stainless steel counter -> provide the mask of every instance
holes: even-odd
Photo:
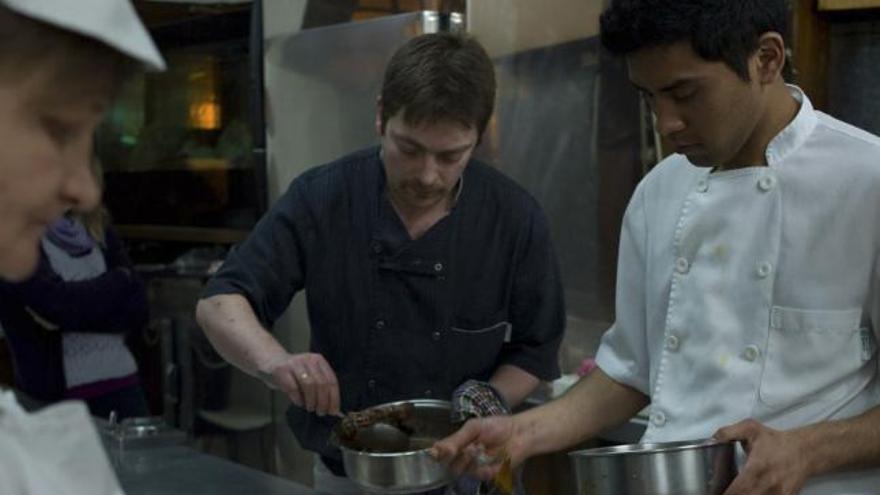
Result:
[[[243,494],[280,495],[311,495],[315,493],[310,488],[216,457],[204,454],[186,446],[164,446],[127,450],[107,449],[121,486],[127,495],[236,495]]]

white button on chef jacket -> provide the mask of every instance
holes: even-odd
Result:
[[[772,272],[772,263],[764,261],[759,263],[756,268],[757,275],[761,278],[765,278],[769,276]]]
[[[667,420],[665,414],[661,411],[655,411],[650,414],[650,423],[657,427],[661,427],[665,426]]]
[[[880,320],[880,269],[876,250],[880,243],[880,139],[815,111],[800,89],[790,88],[802,104],[796,119],[769,144],[766,154],[769,166],[710,173],[675,154],[656,166],[639,184],[624,218],[619,254],[616,322],[603,337],[596,362],[609,376],[650,396],[654,410],[665,413],[662,429],[652,418],[642,441],[649,442],[708,438],[719,428],[750,417],[782,430],[826,420],[852,417],[880,404],[877,354],[869,344],[877,338],[877,328],[860,329]],[[802,494],[874,493],[880,484],[880,469],[825,476],[809,481]],[[688,334],[688,345],[669,346],[671,326]],[[708,178],[707,193],[700,192],[702,178]]]
[[[758,186],[761,191],[765,192],[769,192],[775,187],[776,183],[776,179],[771,175],[768,174],[761,177],[758,182]]]
[[[746,361],[753,362],[757,360],[760,356],[761,352],[760,348],[756,345],[753,344],[746,347],[743,352],[742,356]]]
[[[690,268],[690,264],[686,258],[680,257],[675,262],[675,270],[680,274],[687,274]]]

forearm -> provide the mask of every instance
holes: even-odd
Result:
[[[578,444],[599,434],[602,430],[618,425],[629,419],[648,404],[648,398],[640,392],[613,380],[600,369],[596,369],[577,383],[573,388],[560,398],[515,416],[515,444],[511,448],[520,450],[519,458],[524,458],[543,453],[558,451]]]
[[[809,452],[809,469],[813,476],[835,472],[880,467],[880,405],[856,417],[844,420],[823,422],[793,430],[802,440],[801,452]]]
[[[500,366],[495,372],[489,382],[503,397],[510,408],[514,408],[533,392],[540,382],[538,378],[516,366],[504,364]]]
[[[269,366],[281,356],[285,356],[286,352],[277,340],[262,326],[246,298],[233,294],[231,295],[219,295],[200,300],[196,309],[196,317],[199,324],[214,347],[225,359],[248,374],[263,378]]]
[[[30,280],[16,286],[17,296],[23,305],[44,320],[50,322],[62,331],[71,332],[91,332],[114,333],[131,331],[145,324],[148,318],[148,306],[145,287],[130,273],[117,269],[111,269],[94,278],[75,281],[65,281],[53,272],[44,258],[38,270]]]

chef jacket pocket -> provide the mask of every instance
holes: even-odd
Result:
[[[488,379],[494,371],[504,343],[509,341],[512,328],[504,313],[500,313],[491,317],[479,319],[463,317],[456,317],[449,331],[449,335],[451,366],[456,380],[463,381],[467,379]]]
[[[762,402],[775,408],[783,408],[803,402],[822,402],[840,400],[861,382],[855,380],[857,371],[864,365],[862,336],[860,331],[861,309],[837,310],[812,310],[778,307],[773,307],[765,362],[759,390],[759,397]]]

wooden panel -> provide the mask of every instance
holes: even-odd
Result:
[[[818,9],[821,11],[834,11],[858,9],[873,8],[880,8],[880,0],[818,0]]]
[[[528,495],[560,495],[577,493],[575,476],[573,466],[567,452],[602,446],[598,440],[591,440],[581,444],[576,447],[564,452],[558,452],[540,455],[528,459],[523,468],[523,481]]]
[[[828,95],[827,91],[829,39],[829,29],[828,22],[816,13],[813,0],[800,0],[793,3],[792,42],[792,58],[794,73],[794,82],[800,86],[807,94],[816,108],[822,110],[827,108]]]
[[[116,224],[116,229],[124,238],[162,241],[231,244],[244,240],[249,234],[248,230],[213,228],[183,227],[155,225],[136,225]]]
[[[169,3],[160,3],[143,0],[134,0],[134,6],[145,24],[150,28],[169,23],[178,22],[190,18],[246,10],[250,8],[250,3],[225,4]]]

